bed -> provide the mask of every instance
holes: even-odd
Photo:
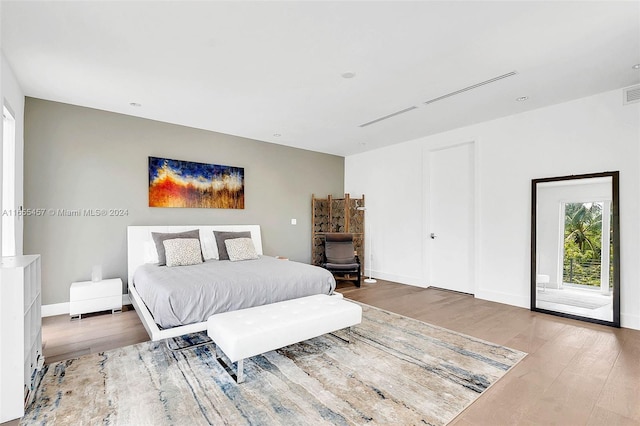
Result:
[[[128,286],[130,299],[149,335],[153,341],[182,335],[207,329],[207,318],[213,314],[252,307],[317,294],[331,294],[335,288],[335,280],[331,273],[321,268],[301,263],[282,260],[263,255],[260,229],[259,225],[212,225],[202,226],[193,225],[189,226],[128,226]],[[199,228],[204,262],[196,265],[170,267],[158,265],[152,233],[172,233],[188,231]],[[213,231],[234,232],[248,232],[259,259],[242,261],[216,260],[218,254]]]

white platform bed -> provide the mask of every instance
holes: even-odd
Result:
[[[207,321],[164,329],[160,329],[133,284],[133,277],[137,268],[145,263],[148,251],[155,246],[151,232],[168,233],[182,232],[197,229],[201,229],[201,234],[206,233],[213,235],[213,231],[224,231],[235,232],[250,231],[256,251],[259,255],[263,255],[260,225],[186,225],[188,226],[129,226],[127,233],[128,259],[128,288],[130,299],[152,341],[155,341],[201,331],[207,330]]]
[[[128,226],[128,286],[130,298],[150,337],[154,341],[207,330],[207,320],[211,315],[299,298],[317,294],[331,294],[335,288],[335,278],[324,269],[305,264],[280,260],[263,255],[260,225],[187,225],[183,226]],[[199,228],[203,257],[208,260],[198,265],[174,267],[159,266],[152,259],[156,252],[151,232],[170,233],[189,231]],[[218,254],[213,231],[236,232],[249,232],[260,259],[233,262],[226,260],[217,260]]]

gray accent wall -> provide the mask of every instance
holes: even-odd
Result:
[[[261,224],[264,254],[285,256],[301,262],[309,262],[311,250],[311,196],[343,195],[344,181],[344,158],[218,133],[71,105],[26,97],[25,111],[24,188],[24,207],[30,215],[24,216],[24,254],[42,254],[43,305],[69,301],[70,282],[90,280],[92,265],[102,265],[103,278],[121,277],[126,286],[127,267],[126,230],[129,225]],[[219,209],[148,208],[148,156],[245,167],[245,210]],[[83,210],[102,210],[120,209],[127,211],[124,216],[86,216]],[[79,216],[65,216],[61,210],[79,210],[84,213]],[[291,225],[291,219],[297,219],[297,225]]]

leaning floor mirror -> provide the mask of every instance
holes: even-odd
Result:
[[[612,326],[620,327],[619,196],[619,171],[536,179],[532,180],[531,295],[531,310]]]

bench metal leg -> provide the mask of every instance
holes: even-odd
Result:
[[[244,380],[243,363],[244,359],[238,360],[236,369],[237,370],[236,375],[236,382],[238,383],[242,383]]]
[[[237,361],[236,366],[236,370],[234,373],[232,366],[233,365],[229,366],[222,357],[222,352],[219,348],[217,344],[215,344],[215,355],[216,359],[223,367],[227,371],[231,377],[235,379],[238,384],[244,382],[244,378],[243,363],[244,359]]]
[[[344,337],[333,332],[329,333],[329,334],[338,339],[348,344],[353,344],[355,343],[355,339],[353,331],[353,327],[350,326],[343,330],[346,330],[346,336]],[[341,330],[336,330],[339,331]]]

